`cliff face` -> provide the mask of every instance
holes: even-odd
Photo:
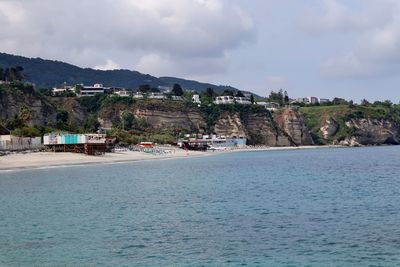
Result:
[[[304,116],[300,113],[294,110],[290,109],[286,109],[280,113],[276,113],[274,117],[281,129],[286,132],[293,142],[297,145],[313,145],[314,143],[312,138],[309,132],[309,130],[305,125],[305,121]]]
[[[232,114],[228,113],[225,113],[221,115],[221,116],[217,121],[214,127],[214,132],[219,135],[237,137],[244,137],[248,134],[246,134],[246,130],[244,125],[240,118],[240,114],[236,113]]]
[[[352,129],[353,133],[345,138],[340,144],[353,146],[362,145],[372,145],[395,144],[400,144],[400,131],[399,127],[392,122],[387,120],[369,119],[353,119],[346,122],[346,126],[351,129]]]
[[[163,133],[174,136],[178,133],[212,132],[229,137],[246,137],[249,145],[286,146],[294,146],[320,144],[339,144],[352,146],[367,145],[400,144],[400,109],[385,107],[345,106],[347,105],[333,106],[307,107],[300,110],[285,109],[272,114],[264,109],[254,106],[212,106],[204,108],[199,108],[186,102],[181,101],[141,100],[135,101],[131,99],[102,96],[105,102],[95,102],[93,98],[82,101],[76,98],[47,98],[41,95],[28,86],[8,85],[0,87],[0,125],[12,125],[13,120],[22,119],[28,125],[38,125],[56,127],[57,115],[58,110],[67,110],[70,123],[79,128],[86,124],[89,118],[95,120],[96,116],[102,127],[107,128],[124,126],[125,120],[124,115],[130,112],[131,123],[128,129],[136,130],[146,133]]]
[[[246,129],[248,141],[249,145],[256,145],[258,144],[270,146],[291,146],[295,145],[291,139],[276,123],[271,116],[267,113],[261,114],[248,114],[245,118]]]
[[[206,124],[199,111],[191,108],[177,109],[171,109],[160,106],[160,108],[153,106],[133,105],[129,106],[129,105],[118,104],[111,107],[107,107],[100,110],[98,118],[102,127],[107,128],[115,127],[117,123],[121,122],[123,112],[129,112],[133,114],[136,120],[141,122],[142,125],[150,130],[155,131],[176,130],[189,131],[187,132],[196,131],[206,128]]]
[[[0,90],[0,119],[12,119],[19,115],[24,110],[26,118],[26,123],[29,125],[47,125],[50,123],[55,121],[56,117],[56,108],[49,102],[45,98],[38,95],[32,91],[23,92],[16,89],[12,91]]]
[[[78,127],[82,127],[83,126],[85,121],[89,115],[81,105],[76,98],[68,97],[64,98],[60,98],[58,97],[56,98],[49,98],[49,99],[53,105],[59,109],[67,111],[69,115],[69,118],[75,122]]]
[[[188,131],[195,131],[205,127],[205,123],[201,115],[198,111],[193,110],[179,111],[163,111],[144,109],[134,109],[133,112],[137,118],[144,119],[152,128],[157,130],[168,129],[180,129]]]
[[[371,145],[396,144],[400,144],[400,132],[398,110],[392,108],[380,106],[334,106],[307,108],[302,109],[306,115],[306,122],[308,122],[308,128],[312,131],[313,135],[318,142],[324,144],[337,144],[350,146]]]
[[[223,113],[214,126],[214,131],[216,134],[228,136],[243,136],[247,138],[249,144],[254,145],[281,146],[289,146],[310,145],[314,144],[312,138],[304,124],[304,117],[299,112],[292,110],[285,110],[284,112],[273,116],[268,112],[264,111],[256,113],[245,113],[241,115],[238,113]]]

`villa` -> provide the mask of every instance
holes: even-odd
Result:
[[[79,96],[93,96],[99,93],[103,93],[107,90],[105,89],[107,88],[103,87],[103,84],[95,84],[92,86],[81,86],[80,90],[81,91],[76,94]]]

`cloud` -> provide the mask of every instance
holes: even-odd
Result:
[[[266,86],[271,89],[274,90],[276,89],[287,88],[289,82],[286,76],[277,76],[267,76],[266,79]]]
[[[302,25],[304,30],[313,34],[323,34],[329,32],[335,32],[342,33],[362,31],[374,27],[379,27],[385,25],[392,20],[392,16],[391,16],[395,2],[390,0],[366,0],[362,2],[363,4],[355,7],[351,5],[353,1],[327,0],[323,0],[320,5],[306,9],[305,16],[302,17]]]
[[[352,53],[338,57],[332,58],[323,63],[321,67],[321,71],[323,75],[328,77],[335,78],[362,78],[369,75],[374,71],[375,71],[374,67],[361,61],[356,55]]]
[[[392,0],[368,0],[363,2],[358,6],[345,5],[344,2],[336,0],[325,0],[324,3],[325,12],[321,15],[314,17],[309,17],[308,21],[314,21],[313,26],[308,27],[309,32],[326,36],[333,32],[342,35],[352,32],[352,38],[344,39],[349,42],[339,54],[332,55],[323,62],[320,67],[321,73],[326,77],[342,79],[362,79],[395,74],[394,69],[397,69],[400,64],[400,2]]]
[[[10,1],[6,0],[0,3],[0,21],[2,25],[0,29],[0,50],[4,52],[64,60],[75,64],[93,67],[115,67],[109,64],[104,65],[108,60],[118,62],[123,67],[139,66],[150,73],[165,70],[156,63],[156,61],[167,64],[169,73],[186,69],[199,72],[202,62],[195,67],[193,61],[223,63],[227,61],[227,52],[255,40],[255,27],[251,19],[240,7],[230,4],[228,0],[121,0],[117,1],[107,0],[84,0],[78,1],[58,0],[56,5],[53,0],[18,0]],[[223,72],[227,67],[217,68],[210,67],[208,72],[219,71]]]
[[[103,70],[111,70],[120,69],[121,67],[115,62],[110,59],[107,59],[105,64],[101,65],[98,65],[94,67],[94,69]]]
[[[158,76],[178,75],[190,78],[191,77],[201,77],[215,73],[223,74],[226,70],[226,68],[229,63],[229,59],[225,56],[216,58],[210,57],[175,57],[165,54],[154,53],[152,54],[146,54],[141,57],[135,66],[135,68],[140,70],[145,73],[151,73]]]

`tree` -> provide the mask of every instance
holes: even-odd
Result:
[[[8,82],[9,80],[10,82],[10,69],[8,68],[7,67],[4,71],[4,81]]]
[[[178,96],[182,96],[184,94],[183,90],[179,84],[174,84],[173,86],[172,93],[173,95]]]
[[[0,81],[4,81],[4,72],[3,68],[0,67]]]
[[[278,103],[279,105],[283,105],[284,101],[284,99],[283,90],[281,89],[277,92],[271,91],[269,96],[268,97],[268,101]]]
[[[74,88],[75,94],[79,95],[80,94],[82,89],[83,89],[83,86],[79,84],[75,85]]]
[[[222,94],[225,96],[234,96],[234,94],[235,94],[233,90],[225,89]]]
[[[361,105],[364,106],[370,105],[370,102],[365,99],[364,99],[362,100],[361,101]]]
[[[250,99],[251,103],[255,103],[254,97],[253,94],[251,94]]]
[[[124,130],[128,130],[132,129],[132,128],[134,124],[135,119],[134,115],[130,112],[128,111],[124,111],[122,114],[122,127]]]
[[[68,128],[68,124],[69,114],[67,111],[63,110],[58,110],[56,116],[56,126],[58,129],[65,130]]]
[[[205,94],[209,97],[213,97],[215,93],[214,92],[213,88],[209,88],[211,87],[207,88]]]
[[[19,81],[23,81],[24,79],[24,75],[23,73],[24,69],[23,67],[18,65],[15,69],[15,80]]]
[[[84,124],[84,129],[89,132],[95,132],[99,129],[100,125],[100,123],[98,122],[96,114],[91,114],[86,120]]]
[[[150,85],[146,84],[142,85],[140,85],[138,89],[140,92],[145,93],[150,92],[151,88]]]
[[[20,66],[16,66],[18,67],[5,68],[7,69],[1,71],[1,72],[0,80],[9,81],[7,82],[17,81],[21,81],[24,79],[24,75],[23,72],[24,68]]]
[[[287,103],[285,104],[289,103],[289,97],[287,91],[284,91],[284,103]]]
[[[338,98],[336,97],[332,100],[332,104],[337,105],[348,105],[349,103],[349,102],[342,98]]]
[[[28,122],[31,118],[32,117],[31,110],[25,105],[23,105],[20,109],[18,116],[20,120],[24,123]]]
[[[245,97],[243,93],[239,90],[237,91],[235,96],[238,97]]]

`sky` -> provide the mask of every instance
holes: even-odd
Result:
[[[172,76],[232,86],[264,96],[272,90],[285,89],[292,98],[311,96],[326,98],[341,97],[359,102],[363,98],[371,101],[389,99],[395,103],[400,101],[400,38],[400,1],[396,0],[78,0],[0,0],[0,51],[23,56],[59,60],[83,67],[102,69],[130,69],[157,76]]]

